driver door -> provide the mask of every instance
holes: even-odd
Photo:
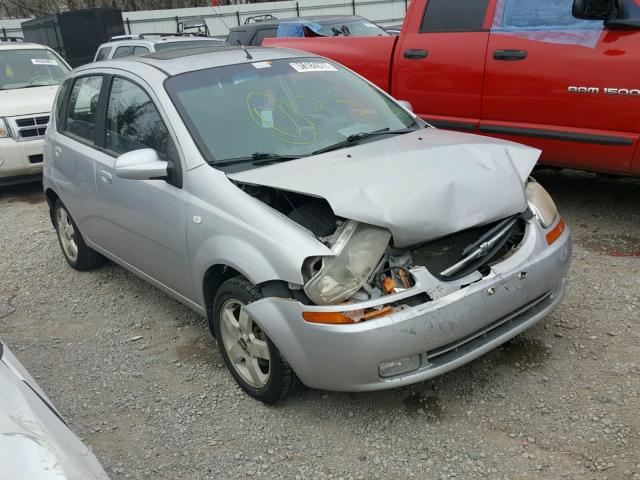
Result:
[[[103,146],[102,152],[96,156],[95,167],[97,194],[99,204],[98,217],[100,246],[129,266],[184,297],[194,299],[194,291],[187,254],[186,235],[186,193],[181,187],[181,173],[167,180],[132,180],[119,178],[114,171],[115,160],[121,154],[144,148],[152,148],[157,151],[160,158],[169,162],[173,170],[181,172],[181,164],[174,141],[160,112],[149,93],[137,82],[128,78],[114,76],[106,78],[110,85],[101,111],[105,116]]]
[[[638,140],[638,112],[640,108],[640,95],[634,95],[640,85],[635,67],[640,61],[639,32],[605,29],[602,21],[579,20],[571,14],[573,0],[498,0],[486,63],[481,132],[533,146],[542,149],[541,163],[555,166],[621,173],[631,173],[632,161]]]

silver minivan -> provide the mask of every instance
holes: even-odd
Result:
[[[570,233],[549,194],[529,176],[541,152],[512,142],[434,129],[415,116],[406,103],[398,102],[364,79],[326,58],[284,49],[228,47],[174,51],[88,65],[72,71],[60,90],[46,141],[44,187],[65,259],[74,269],[89,270],[109,258],[206,317],[232,376],[248,394],[269,404],[284,398],[301,385],[337,391],[368,391],[397,387],[429,379],[466,363],[523,332],[551,312],[563,298],[571,253]]]

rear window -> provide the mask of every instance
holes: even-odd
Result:
[[[434,32],[453,32],[476,31],[482,31],[489,0],[429,0],[423,19],[420,31],[421,33]]]
[[[183,49],[205,47],[220,46],[224,46],[227,44],[221,40],[194,40],[192,41],[185,41],[169,42],[156,44],[155,48],[156,52]]]

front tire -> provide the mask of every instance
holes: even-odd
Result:
[[[268,404],[273,404],[283,400],[298,390],[301,385],[299,380],[289,365],[281,356],[277,348],[257,324],[247,313],[243,307],[263,298],[261,291],[244,278],[237,276],[223,283],[219,289],[214,300],[212,316],[212,329],[215,333],[225,364],[240,387],[248,394],[254,398]]]
[[[91,270],[96,268],[104,263],[104,257],[87,246],[77,226],[64,205],[57,199],[53,209],[53,214],[54,224],[62,251],[69,265],[76,270],[83,271]]]

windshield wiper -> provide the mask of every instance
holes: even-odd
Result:
[[[300,156],[288,155],[283,155],[268,153],[258,152],[246,157],[242,157],[219,161],[210,162],[211,164],[217,167],[222,167],[245,163],[250,163],[253,165],[258,166],[295,160],[303,157]]]
[[[415,129],[410,127],[408,128],[397,130],[391,130],[389,127],[369,132],[363,132],[351,135],[344,140],[333,145],[318,150],[311,153],[314,155],[325,153],[348,147],[362,140],[381,135],[392,135],[409,133],[415,131]]]

